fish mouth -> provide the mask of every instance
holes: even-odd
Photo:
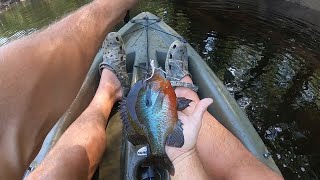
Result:
[[[156,68],[154,74],[156,74],[162,77],[162,78],[166,78],[166,74],[165,71],[164,71],[160,68]]]
[[[154,91],[161,91],[166,88],[167,88],[168,84],[168,81],[170,85],[170,83],[166,77],[166,72],[164,71],[159,67],[160,68],[155,68],[150,77],[144,80],[144,86],[145,88],[149,87],[150,88]]]

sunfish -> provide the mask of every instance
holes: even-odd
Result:
[[[182,123],[178,118],[177,110],[182,110],[189,106],[191,100],[181,97],[177,98],[173,88],[170,83],[170,81],[166,79],[161,69],[156,69],[151,77],[147,79],[142,79],[135,83],[129,92],[127,98],[123,100],[120,104],[121,119],[122,119],[128,140],[135,145],[143,144],[147,142],[149,145],[151,154],[148,161],[159,167],[167,170],[172,175],[174,175],[174,167],[167,155],[165,151],[165,145],[176,147],[183,147],[184,141]]]

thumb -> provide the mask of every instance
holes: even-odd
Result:
[[[203,99],[199,102],[197,104],[192,114],[197,121],[201,120],[205,111],[207,110],[208,106],[212,104],[213,102],[214,101],[210,98],[207,98]]]

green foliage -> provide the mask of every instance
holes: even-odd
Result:
[[[31,0],[29,1],[21,2],[17,5],[15,5],[11,8],[1,14],[0,15],[0,44],[4,44],[11,40],[24,36],[40,29],[47,26],[55,21],[59,19],[63,16],[89,2],[89,0],[67,0],[69,1],[61,0]]]

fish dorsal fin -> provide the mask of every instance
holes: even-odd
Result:
[[[120,117],[122,121],[124,129],[124,135],[128,138],[126,139],[134,145],[146,144],[147,142],[145,137],[136,133],[129,121],[129,118],[127,108],[127,98],[123,98],[121,102],[120,103]],[[137,124],[139,123],[134,123]]]
[[[178,120],[178,121],[174,130],[168,137],[166,143],[168,146],[180,148],[184,145],[184,140],[183,129],[182,125],[184,124],[180,121],[182,120]]]
[[[121,99],[119,108],[120,116],[120,117],[122,121],[124,129],[126,132],[127,133],[132,131],[132,129],[129,123],[129,119],[126,105],[127,104],[127,100],[126,98],[122,98],[122,101]]]

